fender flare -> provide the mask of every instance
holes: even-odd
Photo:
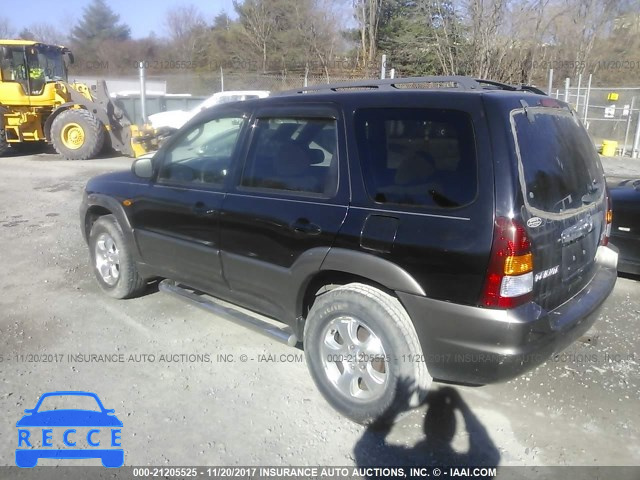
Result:
[[[47,118],[44,124],[44,132],[47,142],[51,142],[51,127],[53,122],[58,115],[70,109],[75,106],[80,105],[83,109],[87,106],[73,102],[67,102],[57,107]]]
[[[332,247],[315,248],[303,255],[305,261],[296,261],[292,269],[293,282],[290,286],[298,289],[294,305],[289,306],[295,308],[295,317],[291,324],[298,338],[302,338],[304,328],[303,307],[304,297],[310,284],[316,276],[328,271],[355,275],[377,283],[390,290],[403,292],[421,296],[426,296],[424,289],[407,271],[390,261],[374,255],[356,250]],[[316,262],[319,256],[324,256],[318,270]],[[311,259],[315,257],[315,262]]]
[[[356,250],[352,250],[341,248],[331,248],[324,261],[321,267],[321,271],[330,270],[353,274],[372,280],[382,285],[390,290],[403,292],[416,295],[427,296],[421,285],[405,270],[396,264],[378,256]]]
[[[91,193],[87,195],[86,205],[84,209],[82,221],[83,235],[88,242],[89,233],[87,227],[88,215],[93,207],[101,207],[110,211],[118,222],[121,228],[127,244],[130,248],[136,261],[141,261],[141,257],[132,227],[128,217],[125,212],[123,206],[114,198],[103,194]]]

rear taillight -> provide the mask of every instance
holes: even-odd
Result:
[[[612,210],[612,204],[611,197],[607,188],[606,193],[606,203],[605,224],[605,228],[602,234],[601,242],[600,242],[602,246],[608,246],[609,240],[611,234],[613,213]]]
[[[530,300],[533,287],[533,260],[530,243],[524,226],[514,220],[500,216],[496,221],[490,260],[480,305],[491,308],[513,308]]]

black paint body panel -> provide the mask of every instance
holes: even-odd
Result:
[[[141,271],[148,277],[167,277],[286,323],[302,338],[307,288],[318,276],[346,275],[363,278],[395,293],[408,311],[418,333],[429,368],[440,379],[470,383],[482,383],[506,379],[538,363],[574,339],[594,321],[598,309],[615,284],[607,269],[593,267],[577,290],[563,296],[573,298],[551,314],[557,303],[543,308],[534,301],[518,307],[517,311],[491,310],[478,307],[490,256],[496,216],[507,216],[525,223],[530,215],[523,206],[515,148],[507,115],[524,101],[533,106],[542,96],[520,92],[490,91],[399,91],[324,93],[282,96],[221,106],[202,112],[180,131],[228,112],[242,112],[245,120],[224,186],[194,189],[157,183],[154,177],[145,181],[128,172],[101,175],[88,182],[80,214],[85,238],[93,216],[112,211],[121,225]],[[476,197],[469,204],[455,208],[404,206],[377,203],[366,191],[361,161],[354,134],[354,113],[361,108],[423,108],[460,110],[471,116],[478,168]],[[334,196],[321,196],[239,186],[254,120],[261,115],[335,118],[338,129],[338,187]],[[495,362],[445,362],[429,360],[429,355],[462,354],[495,353]],[[533,235],[542,268],[551,262],[543,250],[553,243]],[[179,131],[154,157],[156,176],[164,155],[180,137]],[[508,351],[536,356],[535,361],[517,362]],[[572,324],[564,328],[552,328],[551,318]],[[128,208],[121,204],[126,198],[133,202]]]

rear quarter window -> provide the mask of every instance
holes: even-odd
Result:
[[[376,108],[359,110],[355,115],[357,143],[368,194],[377,203],[423,207],[452,208],[463,206],[472,202],[477,192],[477,165],[474,133],[470,116],[466,112],[438,109],[401,109]]]

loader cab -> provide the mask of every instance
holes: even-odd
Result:
[[[73,63],[73,57],[70,51],[65,47],[43,44],[34,42],[9,40],[11,41],[0,41],[0,71],[2,84],[6,85],[6,89],[12,91],[16,101],[12,103],[11,98],[6,98],[3,103],[18,105],[24,103],[20,100],[20,96],[38,96],[44,93],[46,85],[57,81],[67,82],[67,66],[65,60],[65,55],[68,59],[69,63]],[[15,88],[17,83],[21,88]]]

